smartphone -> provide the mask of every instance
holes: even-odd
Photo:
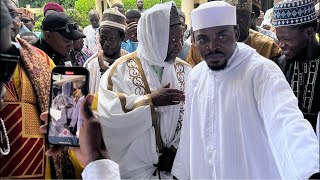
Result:
[[[49,106],[48,126],[47,137],[49,144],[53,145],[68,146],[79,146],[79,132],[81,125],[83,121],[82,116],[80,110],[85,97],[88,93],[89,87],[89,73],[87,69],[82,67],[66,67],[58,66],[53,69],[51,75],[51,82]]]

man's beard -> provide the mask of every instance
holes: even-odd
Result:
[[[224,64],[217,66],[212,67],[208,66],[211,70],[216,71],[222,70],[225,69],[226,65],[227,67],[227,60]]]

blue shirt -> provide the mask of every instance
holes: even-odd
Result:
[[[132,52],[136,51],[136,50],[138,46],[138,42],[133,42],[129,40],[125,41],[127,42],[122,42],[121,47],[121,49],[123,49],[127,51],[128,53],[132,53]]]

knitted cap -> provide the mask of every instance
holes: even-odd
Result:
[[[113,7],[115,8],[110,8],[105,10],[103,13],[102,18],[102,22],[100,24],[100,28],[107,27],[111,27],[119,29],[123,31],[125,31],[126,27],[126,18],[123,14],[119,12],[117,7]]]

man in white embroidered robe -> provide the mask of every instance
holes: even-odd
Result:
[[[108,151],[112,159],[120,165],[120,169],[121,177],[125,179],[141,179],[162,178],[167,179],[172,177],[170,172],[179,142],[181,125],[184,112],[184,87],[191,68],[188,64],[176,57],[182,48],[182,31],[177,9],[172,2],[162,4],[158,4],[144,12],[138,23],[138,37],[139,45],[137,51],[118,59],[108,70],[102,77],[100,85],[98,103],[98,110]],[[170,162],[164,161],[164,154],[171,158],[171,167]]]
[[[315,134],[310,123],[303,118],[303,113],[299,110],[297,100],[279,67],[273,62],[267,60],[250,47],[242,43],[236,43],[239,36],[239,30],[236,21],[236,8],[222,1],[213,1],[200,6],[191,13],[191,17],[194,34],[195,42],[204,61],[197,65],[190,74],[186,90],[186,100],[185,117],[183,122],[180,143],[172,171],[173,175],[180,179],[308,179],[319,170],[319,145]]]

